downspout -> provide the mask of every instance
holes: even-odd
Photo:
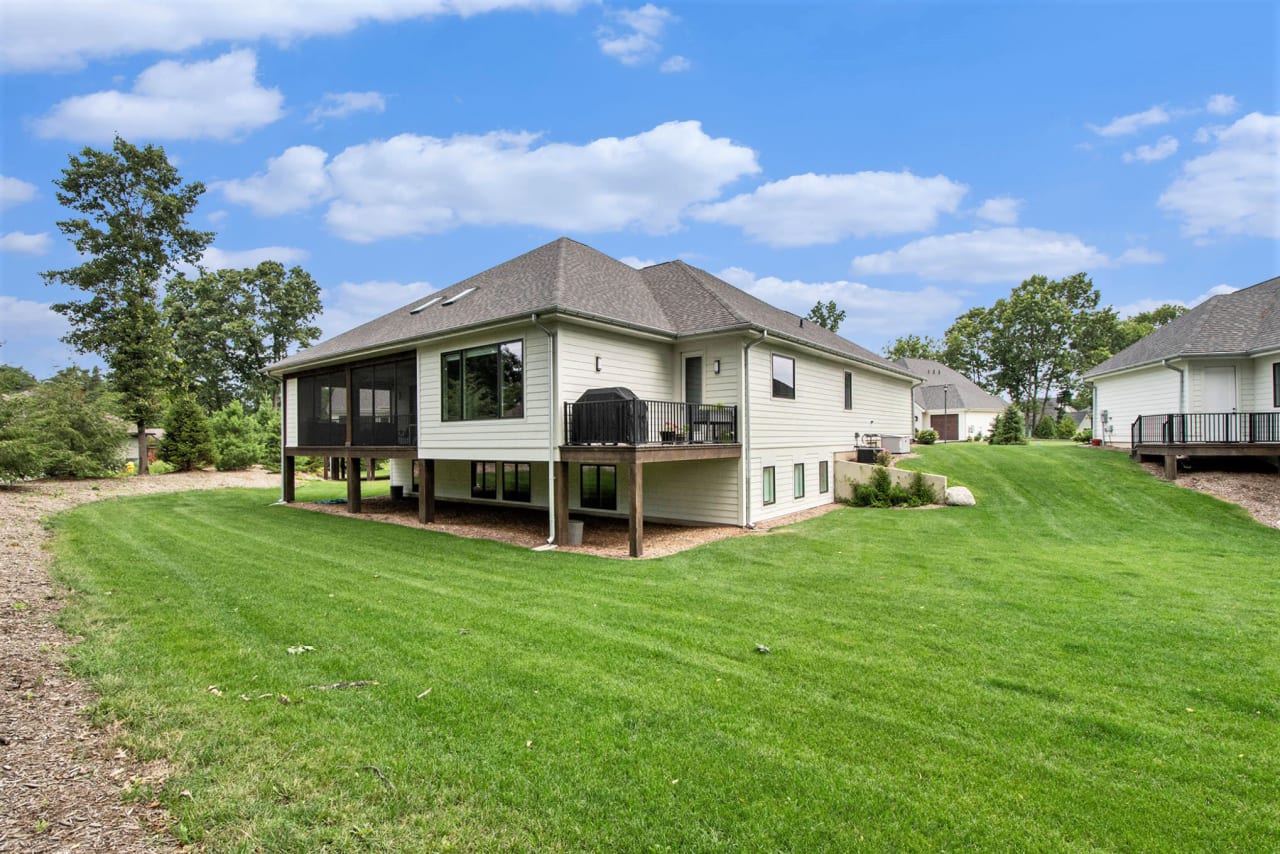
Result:
[[[1169,364],[1169,359],[1161,359],[1161,366],[1179,374],[1180,381],[1179,394],[1179,413],[1184,413],[1187,411],[1186,400],[1186,376],[1185,372],[1182,368],[1174,367]]]
[[[743,527],[754,528],[751,516],[751,475],[750,384],[749,351],[769,337],[767,330],[761,330],[761,337],[743,346],[743,367],[742,371],[743,401],[740,427],[743,450],[742,480],[743,488]]]
[[[548,377],[550,385],[548,441],[548,487],[549,529],[548,544],[554,543],[556,528],[556,509],[555,505],[556,483],[556,450],[558,398],[558,378],[555,371],[557,339],[555,332],[542,325],[536,312],[531,315],[531,323],[547,335],[547,357]]]

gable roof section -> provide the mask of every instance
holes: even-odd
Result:
[[[569,238],[561,238],[457,283],[269,366],[269,372],[277,373],[365,351],[385,350],[468,328],[554,311],[675,337],[712,332],[759,329],[915,380],[911,372],[813,323],[765,303],[706,272],[678,260],[638,270]],[[442,299],[415,313],[409,311],[436,297]],[[469,290],[453,304],[444,304]]]
[[[1157,363],[1165,359],[1199,356],[1244,355],[1280,348],[1280,276],[1232,293],[1215,296],[1172,321],[1087,372],[1083,378],[1088,379],[1131,368]]]
[[[1009,405],[1005,400],[984,390],[966,376],[937,361],[917,358],[900,358],[896,363],[914,374],[924,377],[924,385],[913,388],[913,402],[923,410],[931,412],[944,409],[959,410],[986,410],[1001,411]],[[950,387],[944,393],[944,385]]]

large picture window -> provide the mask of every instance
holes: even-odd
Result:
[[[482,346],[442,354],[442,421],[481,420],[523,417],[523,341],[518,340]]]
[[[772,354],[772,398],[795,399],[796,393],[795,360],[791,358],[777,354]]]
[[[531,502],[531,471],[529,463],[503,463],[503,475],[502,496],[504,500],[510,501]]]
[[[616,510],[616,466],[612,465],[582,464],[580,471],[580,507],[587,508]]]

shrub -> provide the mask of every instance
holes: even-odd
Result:
[[[927,428],[918,431],[916,435],[916,439],[920,444],[931,445],[938,441],[939,435],[936,430]]]
[[[1077,425],[1073,418],[1068,414],[1064,412],[1059,419],[1056,426],[1056,438],[1065,440],[1069,440],[1073,439],[1077,431]]]
[[[1027,445],[1023,416],[1017,406],[1011,404],[997,417],[989,442],[993,445]]]
[[[159,459],[149,464],[148,469],[150,474],[159,475],[171,473],[177,470],[175,466]]]
[[[98,477],[117,471],[122,467],[128,434],[124,422],[112,413],[115,401],[99,374],[70,366],[50,379],[24,391],[12,394],[0,401],[0,479],[13,480],[43,476],[60,477]]]
[[[234,401],[209,417],[209,428],[216,454],[217,468],[222,471],[244,469],[258,463],[275,443],[270,436],[266,435],[261,422],[256,416],[247,412],[239,401]]]
[[[880,508],[902,506],[916,507],[937,503],[938,497],[921,472],[914,472],[909,485],[905,487],[893,482],[888,469],[882,466],[876,466],[868,482],[854,485],[849,503],[855,506],[876,507]]]
[[[939,499],[934,488],[927,481],[923,473],[919,471],[914,471],[908,489],[911,500],[911,506],[923,506],[938,503]]]
[[[161,442],[158,456],[163,460],[173,465],[180,471],[188,471],[214,461],[216,456],[206,415],[192,394],[183,394],[173,401],[164,421],[165,435]]]
[[[1074,441],[1082,443],[1090,443],[1092,439],[1091,428],[1083,428],[1077,432],[1074,437]]]
[[[893,460],[892,456],[888,451],[881,450],[875,454],[875,465],[879,466],[888,467],[892,466]]]
[[[1056,438],[1057,432],[1057,426],[1054,420],[1046,416],[1041,418],[1037,421],[1033,430],[1033,434],[1034,438],[1043,440]]]

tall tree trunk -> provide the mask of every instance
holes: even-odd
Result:
[[[146,428],[144,422],[140,421],[136,424],[138,432],[138,452],[139,456],[138,465],[138,475],[149,475],[148,447],[148,440]]]

